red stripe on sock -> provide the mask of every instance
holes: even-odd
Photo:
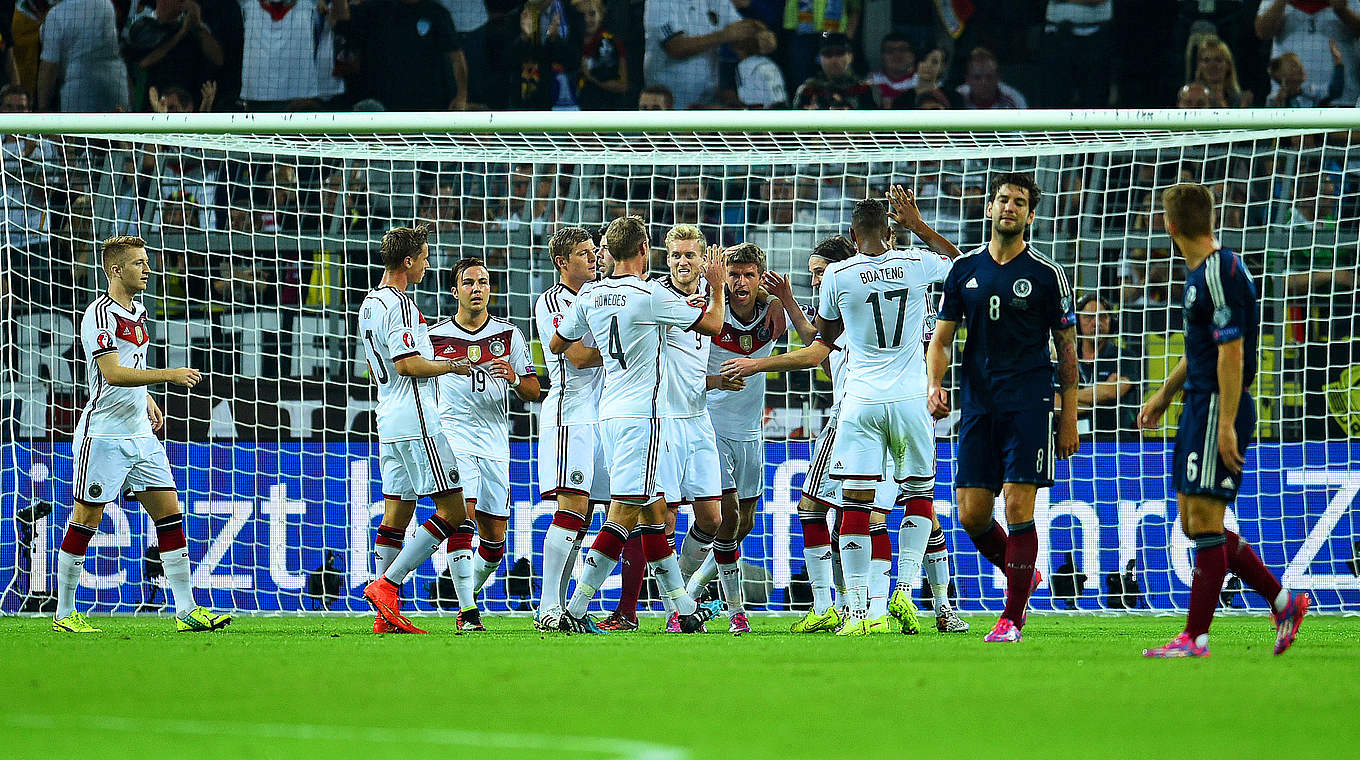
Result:
[[[493,543],[483,542],[478,545],[477,554],[484,560],[490,563],[499,563],[504,556],[505,552],[504,542],[497,542]]]
[[[601,530],[596,536],[590,549],[616,561],[622,556],[625,540],[610,530]]]
[[[739,547],[730,550],[722,549],[713,549],[713,555],[716,563],[722,565],[727,565],[736,564],[740,557],[740,552]]]
[[[841,513],[839,535],[869,535],[869,520],[870,514],[868,510],[850,509],[843,509]]]
[[[166,529],[157,528],[157,546],[161,552],[171,551],[184,548],[187,544],[182,524]]]
[[[824,519],[810,521],[802,523],[804,546],[810,548],[824,546],[831,543],[829,530]]]
[[[447,541],[446,547],[449,552],[465,550],[471,550],[473,536],[472,532],[459,529],[453,532],[449,537]]]
[[[915,516],[922,517],[928,520],[932,518],[934,513],[933,503],[931,499],[923,498],[912,498],[905,501],[904,508],[906,517]]]
[[[97,530],[86,526],[69,523],[61,544],[61,551],[78,556],[82,556],[86,554],[90,542]]]
[[[562,528],[566,530],[579,532],[585,529],[585,521],[583,517],[575,513],[560,510],[555,512],[552,521],[552,525]]]
[[[890,537],[886,531],[872,533],[870,537],[871,543],[871,559],[876,560],[892,560],[892,547]]]
[[[674,550],[665,533],[645,533],[640,536],[643,554],[646,562],[654,562],[663,560],[672,555]]]

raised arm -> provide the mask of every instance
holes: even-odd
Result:
[[[705,258],[704,276],[708,283],[711,294],[707,308],[698,321],[691,327],[692,331],[707,336],[717,335],[721,330],[725,321],[726,311],[725,295],[726,275],[726,255],[718,245],[710,245]]]
[[[931,250],[952,260],[957,258],[961,252],[954,244],[938,233],[923,220],[914,198],[914,192],[895,184],[888,193],[893,209],[893,218],[898,225],[904,227],[921,239]]]
[[[766,273],[763,279],[763,284],[778,300],[788,318],[788,324],[793,326],[804,346],[811,345],[817,334],[816,328],[804,313],[797,303],[793,293],[790,279],[771,271]]]

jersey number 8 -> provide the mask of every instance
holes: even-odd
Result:
[[[1001,304],[1000,297],[996,295],[992,295],[989,299],[988,306],[988,310],[989,318],[993,321],[999,320],[1000,316],[1000,306]]]

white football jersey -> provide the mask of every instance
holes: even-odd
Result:
[[[715,431],[719,438],[737,441],[760,440],[765,406],[766,373],[759,372],[745,379],[745,387],[738,391],[712,390],[708,392],[707,403]],[[721,366],[727,360],[740,357],[763,358],[771,354],[777,337],[764,323],[771,307],[768,302],[758,302],[750,321],[745,323],[737,317],[729,304],[724,325],[720,333],[712,339],[713,345],[709,355],[709,373],[721,375]]]
[[[662,356],[666,328],[673,326],[688,330],[702,317],[703,310],[690,304],[662,284],[633,275],[616,275],[588,284],[567,312],[555,332],[570,342],[591,333],[602,354],[606,374],[599,410],[599,420],[619,418],[658,418],[661,408],[660,399],[664,368]]]
[[[604,370],[602,366],[578,370],[565,356],[548,354],[544,356],[549,374],[550,385],[540,408],[540,425],[557,425],[594,424],[598,419],[598,406],[604,379]],[[546,347],[565,314],[578,295],[559,282],[541,294],[535,305],[535,322],[540,343]],[[594,336],[587,333],[581,341],[587,347],[595,347]]]
[[[511,388],[505,380],[492,376],[486,366],[494,359],[505,359],[520,376],[531,375],[534,371],[528,348],[521,331],[510,322],[489,315],[477,330],[466,330],[451,318],[439,321],[428,330],[435,357],[443,359],[468,358],[471,370],[468,376],[449,372],[437,378],[436,395],[441,421],[450,446],[455,452],[471,454],[489,459],[506,461],[510,460],[508,394]]]
[[[666,340],[663,356],[664,363],[661,416],[674,419],[696,417],[706,413],[706,391],[711,341],[709,337],[677,327],[668,327],[666,331]],[[689,296],[675,288],[671,282],[670,275],[664,275],[656,281],[671,290],[677,296],[686,300]]]
[[[135,300],[130,312],[107,295],[103,295],[85,309],[81,324],[81,340],[87,361],[89,398],[76,429],[76,435],[94,438],[126,438],[153,435],[148,414],[148,386],[116,387],[106,381],[96,364],[97,357],[117,351],[120,366],[137,369],[147,369],[146,359],[150,338],[146,325],[146,308]]]
[[[360,305],[359,334],[372,376],[378,386],[376,416],[379,441],[385,443],[441,435],[434,378],[417,378],[396,374],[395,361],[411,356],[433,359],[433,349],[429,339],[427,323],[412,299],[392,286],[383,286],[369,292]]]
[[[848,353],[844,349],[844,336],[840,336],[833,344],[828,344],[831,350],[828,360],[831,372],[833,405],[828,409],[828,414],[833,416],[838,409],[844,392],[845,372],[847,364]],[[816,310],[810,307],[804,307],[804,312],[809,320],[815,324]],[[820,340],[820,335],[815,341]]]
[[[826,320],[841,320],[844,328],[843,347],[848,353],[844,396],[870,402],[885,402],[921,397],[927,394],[921,333],[925,321],[930,284],[944,280],[953,264],[948,258],[928,250],[911,248],[888,251],[876,256],[861,254],[827,268],[822,285],[818,313]]]

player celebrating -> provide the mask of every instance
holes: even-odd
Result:
[[[475,559],[471,550],[471,523],[458,527],[448,541],[450,573],[455,579],[455,588],[469,588],[478,593],[500,565],[505,549],[506,524],[509,518],[509,468],[510,464],[508,392],[512,389],[524,401],[537,401],[541,389],[522,332],[509,321],[488,315],[487,308],[491,293],[490,273],[480,258],[463,258],[453,266],[453,290],[459,303],[454,317],[437,323],[428,331],[436,359],[466,360],[470,370],[468,376],[443,375],[437,380],[436,392],[442,426],[456,459],[468,511],[474,515],[479,542]],[[459,597],[458,630],[484,630],[474,596]]]
[[[601,350],[606,374],[599,411],[600,429],[609,466],[612,499],[605,525],[595,538],[576,589],[562,617],[561,629],[573,632],[602,632],[585,613],[596,591],[617,564],[629,532],[646,506],[648,525],[664,521],[664,500],[660,500],[656,474],[661,441],[661,391],[666,370],[662,358],[665,326],[676,326],[708,335],[716,334],[723,324],[726,302],[720,290],[724,270],[720,256],[706,262],[705,276],[716,291],[707,311],[688,303],[667,288],[644,278],[649,254],[645,224],[638,217],[625,217],[612,221],[606,235],[615,266],[613,275],[586,287],[556,329],[548,347],[553,354],[563,354],[571,344],[590,333]],[[698,607],[692,597],[685,593],[674,553],[662,534],[644,536],[645,557],[659,583],[677,606],[679,627],[686,632],[699,631],[713,610]]]
[[[985,640],[989,642],[1020,642],[1028,599],[1043,578],[1036,567],[1037,537],[1033,521],[1037,489],[1052,486],[1054,474],[1053,387],[1049,335],[1056,349],[1061,403],[1056,459],[1067,459],[1077,450],[1076,407],[1077,361],[1074,342],[1072,295],[1065,272],[1058,265],[1026,243],[1025,232],[1033,220],[1041,192],[1030,175],[1003,172],[992,181],[988,211],[992,229],[989,242],[959,259],[945,282],[943,300],[928,356],[931,413],[942,416],[949,411],[949,395],[941,386],[959,322],[968,326],[961,373],[961,406],[956,487],[960,521],[983,556],[1007,573],[1007,594],[1004,612]],[[992,518],[994,497],[1004,491],[1008,532]]]
[[[608,475],[597,429],[597,410],[604,379],[601,357],[591,335],[587,334],[569,346],[564,353],[547,359],[550,385],[540,409],[538,455],[541,499],[557,501],[557,508],[544,540],[543,587],[535,624],[542,630],[557,630],[573,564],[591,517],[593,501],[608,501]],[[556,328],[584,286],[596,279],[601,261],[589,232],[581,227],[564,227],[555,232],[548,244],[551,260],[559,275],[559,282],[544,292],[535,303],[535,322],[540,343],[548,345]]]
[[[189,367],[158,370],[146,368],[149,339],[145,307],[134,297],[146,290],[151,270],[144,240],[137,237],[113,237],[102,242],[102,267],[109,283],[107,292],[86,308],[82,319],[80,336],[89,369],[89,398],[73,434],[75,504],[58,553],[57,581],[58,595],[52,630],[73,633],[99,633],[75,607],[75,596],[89,543],[97,532],[106,505],[125,492],[133,493],[155,524],[159,551],[175,608],[177,631],[212,631],[231,623],[231,616],[215,613],[195,604],[182,514],[165,449],[155,435],[164,423],[163,413],[146,389],[151,384],[167,382],[192,389],[201,379],[201,373]]]
[[[1254,402],[1249,390],[1257,370],[1258,309],[1256,289],[1239,255],[1220,247],[1212,232],[1213,198],[1209,188],[1198,184],[1178,184],[1163,192],[1166,228],[1187,266],[1183,308],[1186,352],[1163,384],[1145,403],[1137,420],[1141,428],[1156,427],[1178,392],[1184,387],[1184,404],[1178,424],[1173,471],[1182,530],[1195,545],[1195,563],[1186,628],[1165,646],[1144,650],[1144,657],[1209,657],[1208,634],[1226,573],[1234,573],[1271,603],[1277,634],[1274,653],[1279,656],[1291,646],[1311,602],[1306,594],[1290,595],[1242,537],[1224,527],[1225,506],[1236,498],[1256,421]]]
[[[430,261],[425,226],[392,228],[382,237],[381,252],[386,271],[378,287],[368,293],[360,305],[359,337],[378,391],[376,415],[385,510],[375,543],[378,578],[365,587],[364,596],[377,611],[373,632],[425,633],[400,613],[400,587],[407,575],[425,562],[467,517],[456,460],[448,444],[439,417],[434,383],[429,380],[451,372],[468,374],[467,361],[435,360],[425,319],[405,290],[423,279]],[[403,544],[403,537],[419,496],[430,496],[436,509],[410,543]],[[470,583],[457,589],[460,601],[473,599]]]
[[[740,544],[753,528],[755,508],[764,489],[764,456],[761,424],[764,410],[765,374],[757,374],[743,384],[736,377],[708,391],[707,402],[714,423],[722,490],[722,517],[711,554],[691,577],[686,590],[695,595],[717,575],[730,618],[729,631],[738,636],[751,630],[745,613],[739,566]],[[722,363],[735,357],[768,358],[783,330],[771,329],[766,316],[781,308],[776,299],[763,297],[759,288],[767,268],[765,252],[749,241],[727,249],[726,286],[732,303],[721,332],[713,339],[708,361],[708,373],[720,378]]]
[[[661,392],[663,404],[662,440],[657,479],[667,499],[666,532],[674,533],[676,513],[681,502],[691,502],[694,518],[683,544],[678,563],[683,577],[688,577],[706,560],[721,520],[721,491],[716,438],[706,403],[706,391],[723,383],[722,377],[708,375],[710,338],[672,326],[666,328],[663,356],[665,381]],[[684,300],[702,296],[699,290],[707,242],[702,232],[694,225],[678,224],[665,235],[669,273],[656,281]],[[636,608],[645,572],[639,557],[631,559],[632,544],[642,537],[637,534],[625,547],[624,562],[637,562],[638,566],[625,565],[619,607],[599,625],[604,630],[636,630]],[[739,381],[728,384],[735,389],[743,384]]]

